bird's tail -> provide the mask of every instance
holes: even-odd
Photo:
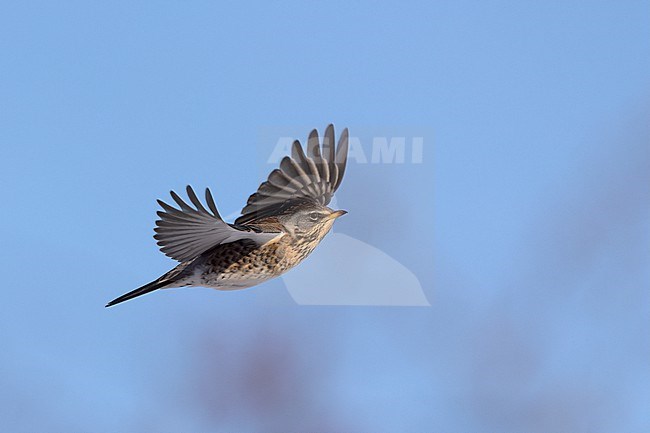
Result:
[[[109,302],[105,307],[110,307],[120,303],[154,291],[160,288],[162,288],[171,283],[170,279],[165,279],[162,277],[142,286],[115,299]]]

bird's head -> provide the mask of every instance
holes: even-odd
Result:
[[[333,210],[328,207],[312,201],[301,201],[292,205],[284,212],[278,216],[278,220],[285,230],[285,231],[295,238],[316,241],[324,237],[331,228],[335,220],[339,217],[347,213],[347,211],[341,210]]]

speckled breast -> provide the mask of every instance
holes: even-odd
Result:
[[[223,290],[231,290],[250,287],[280,275],[299,263],[314,249],[315,245],[305,245],[287,237],[259,246],[250,240],[243,240],[217,246],[206,254],[202,264],[197,269],[200,280],[199,285],[216,288]]]

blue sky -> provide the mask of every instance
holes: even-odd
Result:
[[[393,432],[398,431],[491,432],[646,432],[650,379],[648,368],[650,166],[649,113],[650,27],[648,2],[464,2],[380,3],[368,2],[284,3],[142,2],[24,2],[0,5],[0,227],[3,285],[0,424],[5,431]],[[222,214],[239,210],[272,166],[264,162],[280,137],[305,138],[311,127],[322,129],[330,122],[358,137],[367,152],[373,137],[424,137],[423,161],[419,164],[350,164],[336,203],[349,212],[334,229],[384,252],[416,275],[432,307],[300,306],[292,299],[282,279],[232,294],[197,288],[157,293],[106,311],[105,302],[166,272],[174,263],[158,252],[152,237],[157,198],[166,198],[170,189],[211,187]],[[327,266],[328,257],[315,252],[305,267]],[[330,284],[341,285],[352,278],[333,269]],[[339,252],[348,263],[360,259],[349,251]]]

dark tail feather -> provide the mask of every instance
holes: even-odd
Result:
[[[158,279],[132,291],[125,294],[109,302],[105,307],[110,307],[120,303],[137,297],[151,292],[163,287],[171,282],[168,280],[164,280]]]

